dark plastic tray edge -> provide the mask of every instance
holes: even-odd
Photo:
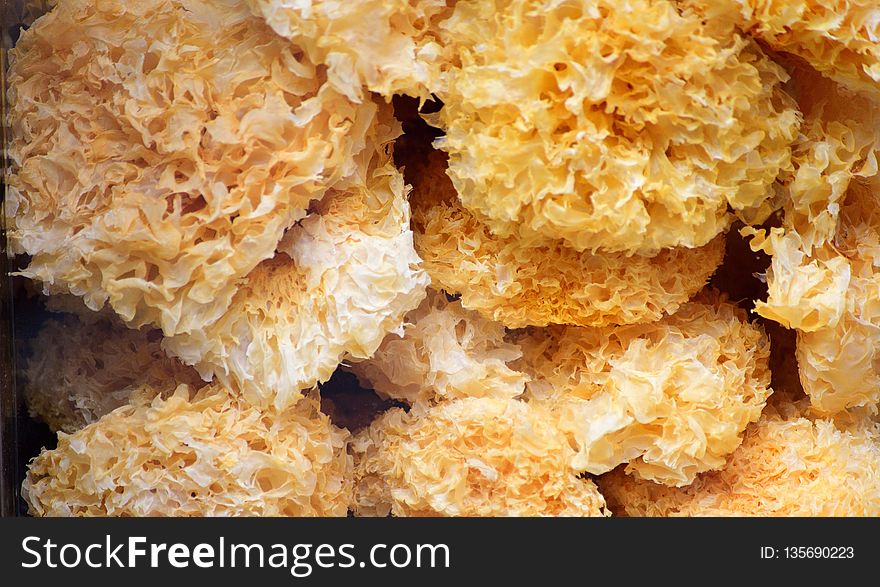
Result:
[[[12,40],[18,26],[21,2],[17,0],[2,0],[1,24],[2,42],[0,49],[0,104],[2,152],[2,187],[0,207],[0,515],[7,517],[19,515],[19,481],[22,477],[18,446],[18,419],[21,415],[21,406],[15,384],[14,340],[12,298],[12,284],[9,272],[13,264],[8,254],[5,223],[6,179],[7,168],[6,145],[7,134],[6,119],[6,75],[8,51],[12,44]]]

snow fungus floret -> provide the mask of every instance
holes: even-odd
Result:
[[[615,515],[642,516],[862,516],[875,517],[880,515],[880,425],[868,422],[847,431],[837,429],[831,421],[796,417],[789,420],[770,414],[748,428],[742,444],[731,456],[724,469],[699,476],[691,486],[674,488],[633,478],[619,470],[599,478],[599,485]]]
[[[264,412],[244,401],[239,395],[215,384],[197,390],[182,385],[166,399],[159,398],[122,407],[72,435],[60,434],[57,449],[45,450],[30,463],[22,494],[34,516],[345,516],[351,501],[351,459],[346,453],[347,431],[336,428],[320,410],[317,397],[310,397],[291,409],[278,412]]]
[[[10,193],[7,205],[12,250],[33,256],[24,274],[42,282],[46,293],[69,292],[83,297],[93,310],[109,303],[130,326],[156,325],[169,337],[218,320],[229,305],[239,280],[273,254],[281,237],[327,189],[355,171],[354,158],[363,148],[377,108],[370,100],[355,104],[328,85],[325,71],[248,11],[240,0],[101,0],[63,1],[24,32],[12,53],[9,73]]]
[[[770,393],[769,342],[761,328],[746,321],[746,313],[717,296],[685,304],[677,313],[653,324],[611,328],[552,327],[545,331],[535,329],[515,338],[525,357],[512,365],[532,377],[526,388],[531,400],[547,407],[560,428],[565,431],[578,451],[571,463],[575,470],[603,474],[626,462],[626,472],[643,479],[674,486],[688,485],[701,472],[723,467],[727,456],[739,446],[745,426],[758,419]]]
[[[430,96],[428,88],[433,86],[441,51],[437,39],[437,25],[450,11],[448,0],[309,0],[298,2],[279,0],[246,0],[254,13],[264,18],[277,33],[303,47],[313,61],[327,66],[329,83],[352,100],[360,101],[366,89],[390,98],[393,94],[405,94],[425,98]]]
[[[880,515],[880,7],[870,0],[261,0],[25,0],[15,8],[23,26],[8,72],[8,192],[4,204],[27,306],[45,293],[49,316],[29,343],[23,387],[29,410],[58,434],[58,444],[29,462],[20,492],[33,516],[589,516],[626,515]]]
[[[843,310],[837,321],[814,330],[800,332],[798,336],[797,355],[801,374],[801,382],[815,410],[819,413],[832,416],[847,409],[864,408],[875,414],[880,408],[880,269],[880,211],[877,198],[880,193],[880,182],[876,178],[871,182],[853,181],[841,210],[840,226],[833,244],[833,250],[849,274],[848,288],[837,292]]]
[[[880,6],[872,0],[680,0],[683,5],[726,22],[728,28],[736,26],[758,39],[774,50],[794,55],[804,60],[824,75],[847,87],[880,102]]]
[[[817,413],[832,417],[847,409],[863,408],[876,412],[880,397],[880,375],[877,368],[877,342],[880,338],[880,311],[875,300],[880,296],[878,271],[880,223],[876,209],[880,186],[877,157],[880,140],[877,123],[880,119],[880,109],[868,100],[852,94],[802,64],[794,68],[795,93],[806,114],[805,132],[794,151],[794,174],[783,183],[787,197],[781,226],[768,231],[748,228],[743,231],[754,236],[752,247],[770,253],[772,261],[767,276],[769,298],[756,302],[756,312],[798,332],[797,354],[801,383]]]
[[[420,307],[407,314],[403,332],[389,334],[372,358],[352,364],[350,368],[364,384],[368,385],[383,397],[407,402],[417,410],[439,401],[475,397],[494,397],[511,398],[522,394],[527,377],[508,365],[523,355],[517,345],[506,342],[504,327],[462,307],[461,301],[449,301],[443,292],[430,291]]]
[[[424,297],[429,280],[414,249],[406,185],[391,160],[391,142],[400,129],[383,118],[387,124],[380,124],[370,132],[370,148],[358,157],[358,173],[341,188],[335,188],[312,208],[312,213],[286,234],[275,257],[260,264],[240,287],[225,314],[218,321],[192,332],[165,339],[163,346],[169,353],[196,367],[206,380],[214,377],[260,406],[282,409],[296,402],[305,390],[329,379],[343,358],[364,359],[374,355],[386,334],[401,330],[405,314],[418,306]]]
[[[419,416],[397,409],[388,412],[352,440],[352,447],[355,457],[355,514],[372,516],[516,516],[606,516],[604,500],[591,480],[579,477],[567,466],[572,450],[565,438],[541,409],[517,400],[494,398],[468,398],[441,404]]]
[[[493,0],[485,2],[457,2],[452,16],[440,25],[448,63],[437,93],[445,105],[432,121],[446,133],[436,144],[449,154],[449,173],[464,205],[499,234],[564,241],[576,250],[605,250],[654,254],[665,247],[705,245],[728,226],[730,208],[748,222],[759,222],[772,211],[771,187],[779,174],[790,166],[790,145],[797,136],[799,113],[781,87],[788,75],[753,42],[733,32],[722,35],[695,14],[680,12],[670,0],[599,1],[586,3],[539,0]]]
[[[407,163],[407,175],[413,178],[414,190],[412,197],[416,247],[435,287],[460,295],[462,305],[510,328],[564,324],[583,326],[602,326],[656,321],[666,314],[673,313],[701,289],[722,261],[724,254],[724,238],[721,234],[702,247],[665,249],[654,256],[579,252],[559,241],[537,245],[515,236],[499,236],[460,203],[452,183],[445,173],[445,159],[441,152],[431,152],[424,160]]]
[[[26,359],[22,380],[25,400],[31,415],[43,421],[53,430],[71,433],[97,421],[106,414],[121,406],[128,404],[132,395],[146,391],[169,395],[181,383],[198,386],[202,381],[194,370],[165,355],[160,346],[161,334],[156,331],[140,331],[128,329],[116,319],[92,312],[97,318],[87,323],[73,314],[48,320],[28,345],[32,351]]]

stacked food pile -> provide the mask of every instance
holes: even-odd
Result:
[[[744,0],[54,0],[20,37],[8,74],[12,171],[7,209],[11,248],[24,260],[19,274],[38,285],[53,316],[31,343],[23,384],[31,413],[58,432],[58,445],[32,460],[22,490],[33,515],[872,515],[880,515],[880,9],[874,1]],[[327,381],[352,373],[364,390],[322,397]]]

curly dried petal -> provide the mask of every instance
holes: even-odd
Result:
[[[831,240],[836,232],[839,207],[853,178],[870,178],[878,173],[877,153],[880,148],[880,106],[848,91],[825,78],[809,67],[796,63],[790,67],[793,75],[789,88],[805,115],[801,136],[793,147],[793,175],[785,178],[790,200],[785,207],[785,226],[801,234],[810,250]]]
[[[505,328],[463,308],[460,301],[450,302],[443,293],[431,291],[420,307],[407,315],[403,334],[389,334],[371,359],[353,364],[350,368],[360,380],[366,382],[383,397],[406,401],[419,409],[440,400],[473,397],[514,397],[523,394],[526,379],[524,375],[510,368],[508,364],[522,356],[518,346],[504,341]]]
[[[460,295],[462,305],[510,328],[564,324],[600,326],[657,321],[665,314],[673,313],[702,288],[722,261],[724,254],[724,238],[720,235],[703,247],[692,249],[681,247],[665,250],[654,257],[616,253],[577,252],[560,242],[533,247],[520,238],[495,236],[486,225],[460,204],[453,185],[445,173],[445,159],[441,152],[431,152],[425,161],[408,166],[414,186],[412,201],[416,248],[435,287]]]
[[[354,104],[328,85],[324,71],[248,11],[240,0],[101,0],[66,0],[24,32],[10,57],[9,88],[12,169],[7,210],[12,249],[34,256],[24,274],[43,282],[46,293],[75,293],[96,310],[108,302],[130,326],[157,325],[168,335],[186,332],[218,319],[228,307],[240,279],[273,253],[283,234],[328,187],[355,171],[354,156],[362,150],[377,107],[370,101]]]
[[[450,154],[449,172],[463,203],[498,234],[520,233],[525,238],[553,241],[562,238],[574,249],[655,253],[666,247],[705,245],[728,226],[730,206],[748,221],[760,221],[772,211],[770,189],[780,172],[790,167],[790,144],[796,139],[800,115],[780,86],[788,75],[768,58],[757,45],[736,34],[718,35],[695,14],[680,14],[670,0],[599,1],[586,4],[545,0],[493,0],[484,2],[458,2],[452,16],[440,25],[451,63],[438,93],[445,106],[432,121],[447,133],[436,145]]]
[[[755,304],[759,314],[799,331],[797,352],[801,382],[815,412],[834,417],[846,409],[861,408],[876,412],[880,396],[880,374],[875,366],[877,344],[880,339],[880,310],[876,303],[880,278],[876,268],[880,262],[880,214],[876,209],[879,190],[877,152],[880,145],[880,107],[863,98],[851,95],[806,66],[796,63],[792,68],[795,93],[807,116],[806,133],[794,150],[795,173],[785,186],[789,194],[782,226],[768,232],[748,229],[744,232],[755,235],[751,247],[771,253],[772,261],[768,276],[769,295],[767,301]]]
[[[73,315],[47,321],[29,345],[33,350],[24,367],[24,394],[31,416],[47,423],[52,430],[71,433],[97,421],[106,414],[121,406],[128,404],[132,394],[147,390],[161,395],[170,394],[181,383],[197,386],[203,382],[195,371],[166,356],[160,346],[161,333],[131,330],[121,324],[104,319],[84,322]]]
[[[751,246],[755,251],[762,250],[771,256],[771,264],[767,273],[768,299],[756,301],[755,308],[757,313],[788,328],[794,328],[806,332],[814,331],[837,323],[845,311],[846,292],[851,285],[851,269],[848,262],[832,250],[821,248],[809,254],[805,252],[808,248],[799,233],[778,228],[767,231],[745,227],[742,232],[744,236],[752,236]]]
[[[604,501],[591,480],[578,478],[568,465],[572,450],[567,441],[540,408],[519,401],[497,398],[468,398],[441,404],[419,417],[396,408],[388,412],[352,440],[355,459],[355,511],[357,515],[435,516],[605,516]]]
[[[774,50],[793,54],[803,59],[824,75],[852,89],[863,93],[875,100],[880,100],[880,6],[872,0],[684,0],[682,4],[690,6],[702,14],[711,13],[716,17],[728,19],[730,26],[738,26],[765,43]]]
[[[842,206],[840,224],[833,248],[838,257],[851,271],[849,288],[836,292],[844,308],[839,320],[816,330],[799,332],[797,354],[801,372],[801,381],[814,409],[819,413],[831,416],[850,408],[865,408],[874,413],[880,409],[880,212],[877,199],[880,192],[880,180],[872,183],[854,182]]]
[[[275,258],[264,262],[252,272],[236,294],[228,311],[217,322],[193,332],[164,340],[163,349],[187,363],[195,365],[205,379],[214,377],[232,389],[239,389],[256,405],[283,408],[300,399],[302,391],[328,379],[344,357],[366,359],[375,353],[387,333],[401,330],[405,314],[421,303],[429,280],[414,249],[409,210],[403,178],[390,161],[388,140],[396,134],[392,126],[374,146],[379,150],[363,164],[363,173],[345,190],[328,195],[315,207],[314,212],[286,235]]]
[[[341,93],[356,101],[362,100],[364,87],[386,97],[401,93],[424,98],[430,98],[429,88],[439,66],[436,62],[441,52],[436,39],[436,24],[448,15],[447,0],[308,0],[297,2],[278,0],[246,0],[255,15],[262,16],[279,35],[292,40],[307,51],[313,61],[328,66],[328,82]]]
[[[34,516],[346,516],[352,497],[351,460],[346,451],[348,433],[333,426],[328,417],[320,413],[318,398],[305,399],[292,409],[278,413],[262,412],[220,386],[209,385],[196,392],[182,385],[170,397],[122,407],[72,435],[59,434],[58,448],[44,451],[30,463],[21,492]]]
[[[833,241],[838,230],[840,209],[852,182],[872,177],[878,173],[877,151],[880,145],[880,108],[866,100],[847,92],[802,63],[794,63],[791,67],[793,75],[791,88],[806,116],[802,134],[793,149],[794,172],[782,180],[787,199],[784,210],[783,226],[767,232],[746,227],[742,234],[753,236],[752,249],[768,252],[773,257],[767,276],[769,292],[767,300],[755,303],[758,313],[787,327],[809,332],[837,324],[844,312],[846,290],[850,287],[851,267],[834,248]]]
[[[578,470],[600,475],[623,463],[628,463],[627,472],[648,480],[676,486],[690,484],[698,473],[722,467],[728,454],[735,450],[748,423],[757,420],[770,394],[769,342],[760,328],[747,322],[743,311],[720,299],[685,304],[677,313],[654,324],[596,329],[569,327],[530,331],[517,339],[525,357],[512,366],[520,368],[534,380],[526,385],[532,400],[550,408],[557,423],[567,433],[578,450],[572,465]]]
[[[634,516],[880,516],[880,425],[867,423],[851,431],[837,430],[831,421],[798,418],[790,420],[766,416],[747,430],[743,443],[731,456],[726,467],[719,471],[704,474],[688,487],[672,488],[636,479],[619,470],[599,478],[599,485],[615,514]]]

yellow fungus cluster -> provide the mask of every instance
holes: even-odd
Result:
[[[880,515],[880,8],[869,0],[265,0],[33,0],[23,5],[21,34],[9,58],[6,226],[26,309],[42,294],[49,315],[22,321],[21,385],[31,416],[46,423],[59,441],[31,459],[21,493],[34,516],[549,516]]]

